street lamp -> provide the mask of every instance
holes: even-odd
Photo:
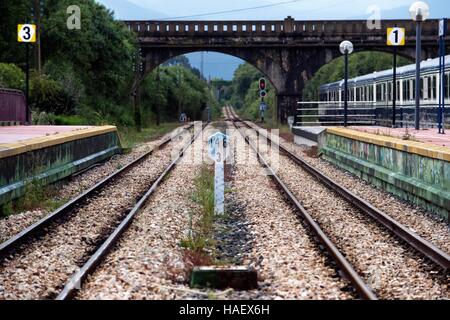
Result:
[[[344,127],[347,127],[348,102],[348,57],[353,51],[353,44],[349,41],[343,41],[340,45],[340,52],[344,55],[345,59],[344,66],[344,115]]]
[[[429,16],[429,7],[427,3],[419,1],[412,4],[409,10],[411,17],[416,23],[416,72],[415,95],[415,129],[418,130],[420,129],[420,74],[421,52],[421,23],[426,20]]]

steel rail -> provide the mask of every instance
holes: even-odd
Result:
[[[332,257],[341,270],[348,278],[356,290],[364,300],[377,300],[378,298],[371,289],[364,281],[354,269],[353,267],[329,238],[327,236],[290,190],[271,167],[264,157],[259,152],[257,148],[250,140],[239,128],[234,118],[230,117],[230,111],[225,109],[228,115],[228,117],[249,146],[253,149],[264,168],[270,171],[271,176],[274,180],[287,196],[291,203],[295,206],[297,215],[307,223],[319,241],[323,244],[327,251]]]
[[[266,139],[277,146],[292,160],[297,164],[304,168],[307,172],[361,211],[371,217],[378,223],[382,225],[417,251],[437,264],[445,270],[450,269],[450,255],[445,252],[430,242],[424,239],[414,232],[382,211],[378,209],[371,204],[340,184],[321,172],[279,143],[275,142],[266,135],[260,132],[260,128],[256,128],[252,126],[245,121],[242,122],[250,128],[254,129]]]
[[[81,289],[81,285],[88,275],[92,273],[103,259],[117,242],[128,227],[136,215],[137,214],[167,175],[167,174],[175,168],[175,166],[183,156],[186,151],[195,141],[201,134],[208,124],[208,122],[202,126],[202,130],[195,134],[179,153],[177,156],[151,186],[149,190],[144,195],[136,204],[119,225],[110,235],[89,259],[71,278],[56,298],[56,300],[67,300],[74,296],[76,290]]]
[[[46,227],[58,219],[66,215],[70,212],[77,206],[102,189],[119,176],[127,172],[147,158],[156,151],[168,144],[173,139],[169,137],[150,150],[108,176],[87,190],[73,198],[52,212],[18,233],[4,242],[0,244],[0,261],[9,253],[32,236],[43,230]],[[186,130],[190,130],[194,125],[192,124],[184,128]],[[175,137],[178,137],[183,131],[181,130]]]

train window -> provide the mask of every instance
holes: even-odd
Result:
[[[396,91],[397,89],[396,94],[396,100],[399,101],[400,101],[400,97],[401,85],[400,81],[397,81],[396,86],[397,87]]]
[[[386,97],[386,101],[391,101],[392,99],[392,84],[391,82],[387,84]]]
[[[409,80],[409,93],[408,98],[409,100],[413,100],[414,98],[414,82],[413,80]]]
[[[446,73],[445,76],[445,98],[449,99],[450,89],[450,83],[449,79],[450,75],[449,73]]]
[[[421,78],[420,81],[420,99],[424,99],[424,78]]]
[[[416,80],[414,79],[412,80],[411,93],[411,100],[415,100],[416,94],[415,88]]]
[[[402,89],[403,101],[409,100],[409,81],[404,81],[403,84]]]
[[[435,100],[437,96],[437,80],[436,76],[432,76],[430,79],[431,83],[431,90],[429,96],[429,97],[431,100]]]

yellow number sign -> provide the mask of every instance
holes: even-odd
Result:
[[[32,43],[36,42],[36,25],[32,24],[19,24],[18,27],[18,42],[21,42]]]
[[[387,31],[387,45],[390,46],[404,46],[405,44],[405,28],[399,28],[395,27],[397,28],[388,28]]]

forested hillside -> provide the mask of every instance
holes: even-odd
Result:
[[[159,85],[155,71],[144,80],[142,90],[142,116],[136,118],[133,110],[132,87],[134,76],[134,64],[136,48],[136,37],[125,25],[114,19],[113,13],[93,0],[81,0],[77,2],[81,10],[81,30],[69,30],[66,23],[69,16],[66,11],[68,6],[74,4],[69,0],[17,0],[0,2],[0,87],[24,89],[25,53],[25,45],[17,43],[17,24],[26,22],[41,25],[41,48],[39,56],[37,44],[31,45],[31,59],[30,102],[35,122],[63,124],[95,124],[108,123],[123,126],[136,126],[136,119],[141,118],[144,127],[156,122],[157,112],[161,121],[176,121],[180,110],[186,112],[191,119],[198,119],[201,115],[201,111],[208,103],[216,106],[206,82],[200,78],[200,72],[190,66],[186,58],[175,58],[159,68]]]

